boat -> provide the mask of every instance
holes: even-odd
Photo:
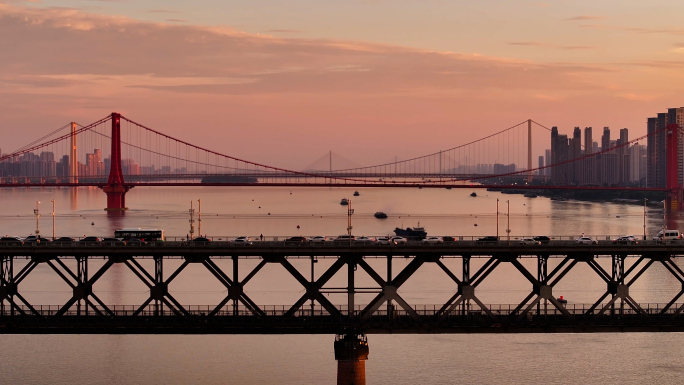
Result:
[[[353,194],[353,196],[358,196],[361,194],[357,191],[356,190]]]
[[[342,198],[340,202],[340,205],[348,205],[349,201],[348,203],[348,199],[344,198]]]
[[[380,219],[386,219],[388,217],[386,213],[379,211],[377,212],[375,212],[374,217]]]
[[[407,227],[406,229],[398,228],[400,227],[395,228],[394,232],[397,236],[401,236],[406,238],[410,240],[421,240],[427,237],[427,233],[424,228],[425,227],[420,227],[420,222],[417,227]]]
[[[476,192],[473,192],[469,195],[472,197],[477,197],[477,196]]]

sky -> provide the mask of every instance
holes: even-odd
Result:
[[[0,0],[0,150],[10,152],[73,120],[84,125],[116,111],[147,126],[217,152],[273,166],[300,169],[332,151],[362,166],[413,157],[448,149],[530,119],[570,135],[574,126],[593,127],[629,128],[631,139],[645,134],[647,118],[672,107],[684,106],[684,28],[675,16],[684,14],[684,2],[677,0],[613,0],[482,1],[440,0],[254,0],[248,1],[180,0],[44,0],[40,1]],[[535,160],[551,142],[549,132],[538,128],[534,138]]]

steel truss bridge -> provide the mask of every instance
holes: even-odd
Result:
[[[406,245],[290,245],[279,242],[259,242],[249,246],[239,246],[218,242],[203,245],[169,242],[162,245],[126,246],[80,245],[0,246],[0,333],[144,333],[233,334],[338,333],[351,330],[361,333],[475,333],[659,331],[684,331],[684,303],[678,302],[684,293],[684,273],[674,261],[684,254],[682,245],[560,245],[522,246],[501,244],[481,246],[469,240],[451,244],[430,244],[411,242]],[[250,296],[250,282],[268,263],[283,266],[283,279],[292,278],[301,285],[304,294],[290,305],[266,306],[255,303]],[[221,300],[211,305],[181,304],[169,286],[191,264],[202,265],[228,292]],[[447,302],[436,304],[410,304],[398,292],[407,281],[428,264],[436,265],[453,282],[455,289]],[[126,266],[150,291],[142,304],[126,305],[103,302],[93,285],[116,264]],[[511,305],[488,305],[479,300],[478,289],[502,265],[511,265],[530,285],[530,292],[520,303]],[[630,294],[630,287],[650,268],[660,264],[683,286],[667,303],[638,303]],[[595,293],[596,302],[585,304],[566,304],[554,294],[554,289],[568,273],[585,264],[605,283],[605,289]],[[69,286],[72,293],[67,301],[58,305],[32,303],[22,294],[23,282],[42,264]],[[356,282],[359,269],[372,279],[373,287],[360,287]],[[332,264],[316,276],[313,268],[319,259],[329,259]],[[338,273],[346,277],[346,287],[331,287],[331,279]],[[332,292],[346,296],[344,303],[334,304],[325,295]],[[311,276],[307,277],[294,264],[310,264]],[[362,293],[374,296],[368,303],[358,304],[358,296]],[[536,269],[527,269],[522,262],[528,258],[536,260]],[[400,258],[409,262],[396,272],[393,261]],[[231,272],[222,270],[220,260],[230,260]],[[610,260],[611,270],[604,269],[599,262],[604,258]],[[471,263],[475,258],[485,263],[471,271]],[[384,270],[370,265],[383,260]],[[446,265],[461,265],[458,272]]]

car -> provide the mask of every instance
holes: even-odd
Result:
[[[236,245],[252,245],[253,243],[251,240],[251,238],[246,236],[240,236],[242,237],[238,237],[232,241]]]
[[[382,245],[388,245],[390,244],[389,237],[378,237],[376,240],[377,244]]]
[[[440,237],[435,236],[431,236],[422,240],[423,243],[431,243],[429,244],[443,243],[443,239]]]
[[[45,238],[40,236],[30,235],[23,240],[23,243],[29,245],[37,245],[42,243],[43,244],[50,242],[50,239]]]
[[[541,243],[541,242],[532,238],[523,238],[518,241],[518,243],[521,245],[540,245]]]
[[[23,245],[23,241],[21,238],[12,236],[6,236],[0,238],[0,245],[11,246],[18,246]]]
[[[300,245],[308,242],[308,240],[306,237],[300,236],[292,236],[294,237],[287,238],[285,241],[286,244],[291,244]]]
[[[615,244],[638,244],[638,238],[635,236],[629,235],[631,236],[622,236],[617,238],[612,241]]]
[[[355,239],[355,242],[370,243],[375,243],[376,241],[376,240],[370,237],[364,236],[362,236]]]
[[[575,240],[576,245],[577,244],[588,245],[598,244],[598,241],[593,239],[589,237],[580,237]]]
[[[73,244],[74,241],[75,243],[75,239],[70,237],[59,237],[53,241],[54,244],[65,245],[69,245]]]
[[[355,240],[355,236],[351,235],[349,235],[343,234],[345,235],[341,235],[335,238],[334,242],[351,242]]]
[[[533,240],[538,241],[542,244],[549,244],[551,240],[548,236],[536,236],[532,238]]]
[[[207,243],[211,241],[209,238],[205,237],[195,237],[197,238],[193,238],[192,241],[194,243],[202,244],[203,243]]]
[[[399,236],[394,236],[389,239],[389,243],[394,245],[405,244],[407,243],[407,239],[403,237]]]
[[[454,242],[456,241],[455,237],[451,236],[445,236],[443,237],[442,238],[443,242]]]
[[[126,245],[131,246],[141,246],[149,244],[144,240],[139,238],[131,238],[126,241]]]
[[[79,240],[80,243],[90,244],[94,243],[98,243],[102,240],[98,237],[94,236],[87,236]]]
[[[499,242],[499,241],[498,237],[494,236],[486,236],[476,240],[476,243],[479,244],[495,244]]]
[[[122,246],[127,244],[120,239],[116,238],[104,238],[101,240],[102,244],[104,244],[110,246]]]
[[[312,243],[323,243],[327,241],[327,238],[324,236],[314,236],[310,238],[309,237],[309,242]]]

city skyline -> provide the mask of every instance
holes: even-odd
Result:
[[[182,3],[53,1],[0,3],[0,42],[6,47],[0,95],[0,126],[21,128],[23,135],[2,136],[3,149],[16,148],[68,121],[89,122],[115,110],[197,144],[246,159],[297,169],[329,150],[371,165],[399,154],[405,158],[439,150],[445,142],[453,146],[470,140],[475,133],[494,132],[529,118],[549,126],[568,127],[581,126],[629,128],[635,137],[645,134],[645,117],[663,106],[678,105],[677,91],[684,82],[681,40],[677,25],[663,24],[664,16],[683,10],[684,6],[667,0],[648,5],[633,1],[596,4],[591,2],[549,3],[444,4],[440,2],[384,1],[332,2],[320,5],[300,0],[286,6],[265,0],[248,5],[220,4],[208,1],[189,6]],[[544,155],[547,140],[534,142],[534,156]]]

